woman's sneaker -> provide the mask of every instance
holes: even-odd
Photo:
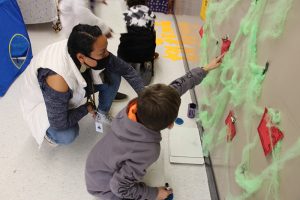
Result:
[[[96,118],[97,122],[98,122],[104,125],[108,125],[110,126],[112,122],[113,117],[109,114],[107,113],[108,114],[103,114],[98,112]]]
[[[57,147],[59,145],[56,143],[51,139],[47,136],[47,133],[44,137],[46,141],[47,141],[49,145],[53,147]]]
[[[122,101],[128,98],[129,97],[125,94],[118,92],[117,93],[113,101],[118,102],[118,101]]]

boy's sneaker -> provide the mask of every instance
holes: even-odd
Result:
[[[113,117],[109,114],[107,113],[108,114],[103,114],[98,112],[96,118],[97,122],[101,123],[102,124],[111,125]]]
[[[117,92],[117,93],[113,101],[115,101],[115,102],[124,100],[128,98],[129,97],[125,94]]]

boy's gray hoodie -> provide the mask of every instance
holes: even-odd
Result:
[[[98,197],[103,200],[116,200],[125,199],[148,200],[155,200],[158,193],[158,189],[154,187],[150,187],[141,182],[142,179],[146,173],[146,169],[158,159],[160,152],[161,133],[149,129],[137,122],[130,120],[127,115],[128,111],[128,106],[121,111],[117,115],[113,121],[111,129],[94,147],[90,153],[87,160],[85,174],[87,189],[89,193]],[[202,68],[195,68],[182,77],[177,79],[170,84],[170,86],[176,89],[181,96],[183,94],[188,90],[199,84],[207,73]]]

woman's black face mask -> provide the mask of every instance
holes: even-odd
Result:
[[[92,69],[96,70],[100,70],[108,66],[109,65],[110,55],[111,55],[109,51],[108,57],[107,55],[105,58],[104,58],[97,60],[89,56],[86,56],[92,59],[97,62],[97,63],[96,67],[92,67]]]

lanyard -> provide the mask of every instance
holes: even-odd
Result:
[[[89,79],[91,83],[90,82],[92,90],[92,95],[89,95],[87,98],[87,103],[91,103],[93,105],[94,109],[96,109],[95,98],[95,93],[94,86],[93,82],[94,83],[91,69],[89,69],[89,71],[90,79]]]

